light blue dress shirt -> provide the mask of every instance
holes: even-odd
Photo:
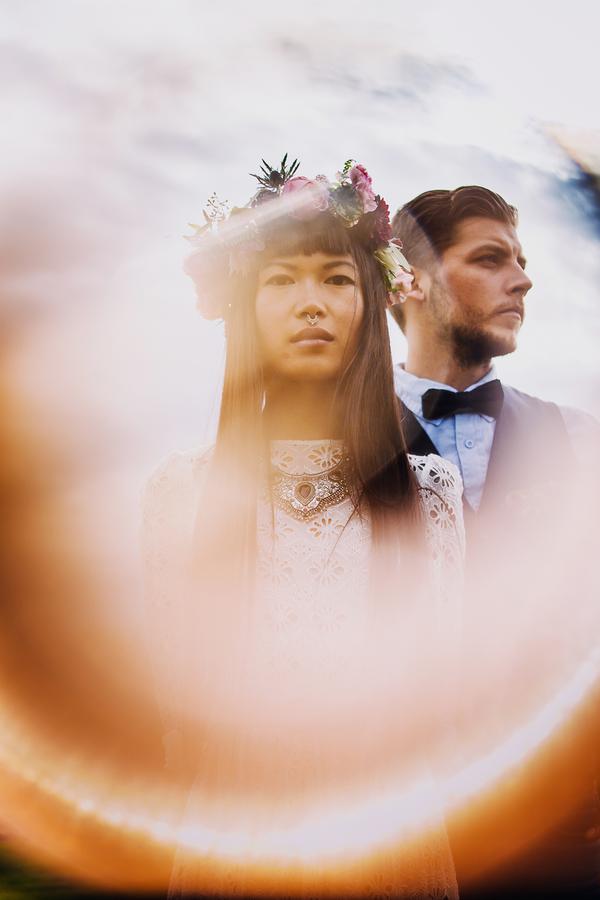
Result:
[[[451,461],[458,467],[463,479],[465,499],[474,510],[478,509],[481,502],[494,435],[496,422],[494,418],[476,413],[463,413],[441,419],[429,420],[422,416],[422,396],[427,390],[434,388],[457,392],[453,387],[408,373],[400,363],[394,367],[395,392],[417,419],[437,449],[439,455]],[[486,375],[465,390],[471,390],[498,377],[493,366]]]

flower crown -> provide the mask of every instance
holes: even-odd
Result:
[[[223,318],[229,304],[225,290],[216,288],[218,269],[222,273],[222,253],[227,253],[229,274],[245,274],[248,270],[256,253],[265,249],[264,228],[283,214],[299,220],[310,221],[325,212],[340,220],[375,257],[381,266],[388,290],[390,305],[404,301],[413,281],[410,266],[401,251],[401,242],[392,238],[388,204],[381,196],[374,193],[371,178],[365,168],[353,160],[347,160],[333,182],[320,174],[313,180],[295,174],[300,166],[297,159],[288,165],[286,153],[277,170],[263,159],[260,174],[251,176],[258,180],[258,189],[245,207],[231,208],[213,193],[203,211],[203,225],[190,224],[195,234],[185,237],[195,249],[185,262],[184,270],[195,281],[201,313],[208,319]],[[273,199],[278,199],[278,204],[270,204]]]

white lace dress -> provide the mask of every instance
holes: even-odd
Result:
[[[277,773],[281,759],[300,777],[306,796],[334,796],[333,781],[347,785],[359,770],[364,781],[365,762],[376,744],[395,744],[380,728],[382,722],[397,719],[409,692],[391,688],[385,702],[385,715],[368,719],[378,700],[371,695],[388,690],[394,672],[405,672],[416,640],[402,608],[403,584],[397,586],[399,614],[386,619],[376,656],[388,656],[388,665],[373,675],[379,664],[365,656],[365,635],[373,633],[373,606],[369,588],[371,532],[368,520],[356,514],[348,497],[305,518],[296,517],[264,496],[259,498],[257,524],[257,569],[248,682],[252,684],[252,699],[241,700],[243,711],[250,709],[256,747],[268,747],[269,769],[281,798],[281,785],[294,781]],[[155,473],[147,487],[144,516],[145,569],[149,608],[160,639],[153,652],[167,662],[174,655],[173,635],[182,625],[181,595],[210,451],[173,454]],[[426,531],[428,615],[432,631],[456,631],[459,624],[464,546],[460,476],[454,464],[433,455],[408,457],[417,478]],[[385,853],[350,876],[352,886],[368,897],[458,897],[453,865],[439,810],[433,826],[408,849],[388,838]],[[313,475],[330,471],[342,460],[344,449],[340,441],[276,441],[271,443],[271,463],[282,474]],[[328,874],[327,863],[322,860],[303,876],[304,889],[289,894],[318,897],[321,891],[341,895],[343,882]],[[181,855],[171,885],[172,897],[206,889],[189,850]],[[217,894],[252,894],[253,882],[244,876],[244,864],[238,861],[222,867]],[[176,707],[168,697],[178,692],[178,675],[169,680],[169,666],[160,667],[161,699],[170,716]],[[227,720],[227,701],[221,700],[220,720]],[[329,726],[333,737],[315,740],[314,733],[326,734]],[[346,868],[352,872],[360,851]],[[366,738],[356,720],[362,716]],[[377,763],[389,769],[389,759]],[[308,730],[314,737],[303,740]]]

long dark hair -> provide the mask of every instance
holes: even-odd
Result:
[[[257,254],[254,269],[244,276],[230,277],[230,305],[226,320],[226,361],[217,438],[202,508],[220,507],[221,527],[202,528],[202,567],[214,565],[250,577],[253,570],[256,535],[256,490],[261,462],[268,459],[262,420],[265,397],[265,387],[258,346],[254,306],[258,271],[270,257],[318,253],[353,256],[365,305],[356,348],[346,361],[336,386],[335,407],[338,429],[348,450],[354,473],[351,495],[357,515],[368,513],[371,521],[374,549],[381,551],[384,546],[397,548],[399,535],[410,540],[419,518],[416,482],[408,460],[394,388],[392,362],[386,314],[387,289],[383,273],[371,249],[364,247],[339,220],[326,213],[306,223],[288,217],[265,229],[265,251]]]

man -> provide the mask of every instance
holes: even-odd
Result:
[[[517,210],[487,188],[472,186],[425,192],[401,207],[392,224],[414,275],[412,285],[390,311],[407,338],[407,362],[396,367],[395,379],[409,451],[420,454],[437,453],[455,463],[463,475],[468,568],[476,588],[471,591],[472,609],[484,604],[488,587],[493,586],[503,602],[520,603],[517,588],[522,577],[542,574],[544,560],[561,551],[560,539],[550,550],[548,518],[568,497],[574,471],[579,471],[599,441],[600,427],[590,415],[549,403],[500,383],[491,360],[514,351],[525,314],[525,300],[532,285],[517,232]],[[475,896],[513,896],[512,889],[527,889],[531,896],[600,897],[600,829],[594,791],[589,790],[577,813],[499,876],[499,894],[484,892]],[[518,610],[509,606],[507,619]]]
[[[525,314],[525,298],[532,285],[517,233],[517,211],[498,195],[482,187],[462,187],[452,191],[428,191],[401,207],[393,221],[395,236],[400,239],[415,276],[414,285],[403,302],[392,307],[392,314],[407,337],[408,349],[406,364],[395,367],[396,390],[403,404],[404,422],[410,447],[415,452],[436,452],[456,463],[462,473],[467,514],[485,510],[486,505],[502,506],[511,492],[540,480],[540,465],[549,445],[553,447],[552,459],[560,458],[563,466],[590,446],[600,431],[591,416],[531,397],[513,388],[500,385],[491,359],[514,352]]]

